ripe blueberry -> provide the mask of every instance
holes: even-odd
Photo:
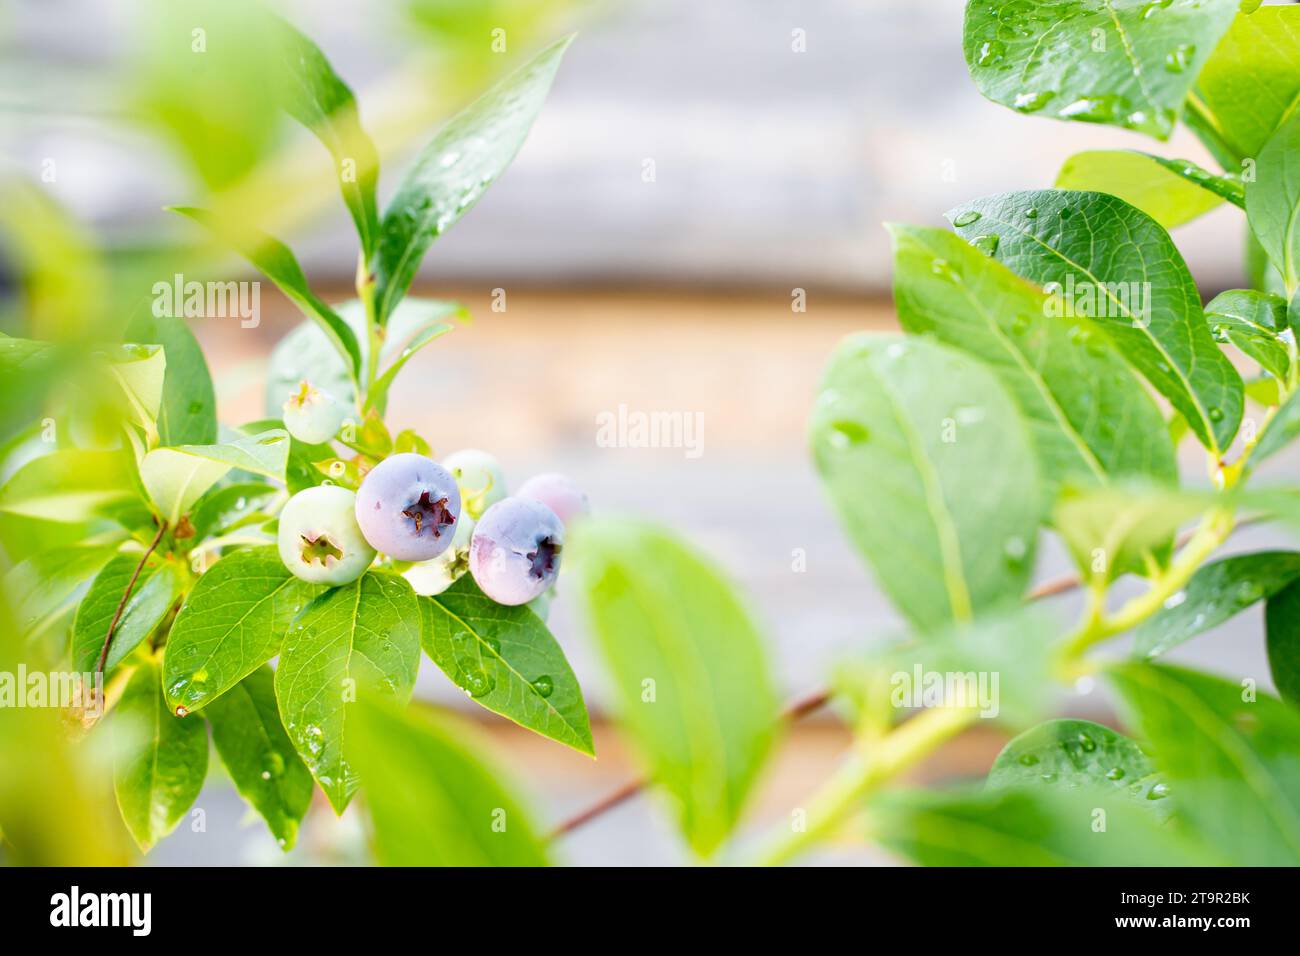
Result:
[[[476,582],[487,596],[503,605],[519,605],[531,601],[552,585],[558,573],[564,534],[562,522],[548,507],[535,500],[511,497],[492,505],[479,520],[472,535],[470,551],[470,570]]]
[[[442,464],[454,477],[461,492],[465,510],[476,521],[486,509],[507,496],[507,488],[503,472],[497,459],[488,453],[477,449],[465,449],[444,457]]]
[[[426,596],[439,595],[469,569],[469,550],[474,520],[463,514],[457,523],[450,547],[434,558],[413,564],[403,575],[410,583],[417,594]]]
[[[286,504],[279,515],[278,548],[281,559],[289,571],[304,581],[338,586],[355,581],[369,566],[377,554],[363,536],[355,517],[355,493],[339,486],[323,485],[297,492]]]
[[[530,478],[517,491],[516,496],[538,501],[550,508],[566,526],[577,516],[589,514],[590,508],[587,495],[566,476],[558,473],[543,473]]]
[[[455,481],[445,468],[425,456],[410,452],[392,455],[381,462],[365,476],[356,496],[356,519],[366,539],[373,547],[395,559],[406,561],[423,561],[435,557],[451,545],[461,510],[461,497]]]
[[[334,438],[343,423],[346,413],[344,407],[329,393],[314,387],[304,380],[297,391],[283,404],[283,421],[286,429],[292,437],[304,443],[321,444]]]

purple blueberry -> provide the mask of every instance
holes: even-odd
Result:
[[[566,476],[558,473],[544,473],[532,477],[521,486],[516,493],[518,497],[539,501],[555,513],[566,526],[577,516],[589,514],[590,508],[587,495]]]
[[[535,500],[511,496],[489,507],[476,524],[471,540],[469,561],[471,574],[484,593],[493,600],[504,605],[522,605],[536,598],[553,584],[558,573],[564,535],[564,525],[551,509]]]
[[[451,545],[461,510],[461,498],[455,480],[447,470],[427,457],[413,453],[399,453],[386,458],[366,475],[357,493],[356,519],[366,540],[377,550],[395,559],[406,561],[423,561],[435,557]]]

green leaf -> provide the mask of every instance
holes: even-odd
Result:
[[[152,633],[181,595],[184,585],[184,574],[176,562],[152,556],[142,567],[116,627],[105,663],[104,671],[107,675]],[[111,622],[141,557],[140,553],[124,552],[116,555],[98,573],[78,608],[73,626],[72,653],[75,671],[93,674]]]
[[[205,714],[212,729],[213,743],[238,792],[265,820],[272,834],[283,849],[291,849],[296,841],[300,823],[310,805],[313,785],[311,776],[297,754],[282,725],[274,694],[272,670],[267,666],[259,666],[207,708]]]
[[[115,547],[98,545],[80,545],[72,547],[58,548],[33,555],[11,568],[3,578],[3,593],[17,625],[27,637],[33,638],[50,628],[78,603],[88,590],[92,580],[116,552]]]
[[[78,522],[111,514],[115,507],[129,503],[138,498],[134,462],[129,454],[121,451],[91,451],[66,449],[39,456],[18,469],[0,489],[0,512],[59,522]]]
[[[509,165],[521,147],[547,95],[571,36],[552,45],[500,82],[448,122],[419,155],[403,179],[384,214],[375,266],[379,322],[384,323],[409,287],[430,244],[462,217]]]
[[[1247,463],[1246,473],[1253,471],[1260,463],[1287,447],[1300,433],[1300,391],[1296,391],[1281,405],[1261,433]]]
[[[1125,796],[1163,818],[1168,812],[1167,788],[1162,786],[1151,762],[1134,741],[1101,724],[1079,719],[1052,719],[1036,725],[1010,741],[999,754],[989,772],[986,785],[991,790],[1004,790],[1009,788],[1112,791]]]
[[[314,463],[334,458],[335,452],[330,444],[311,444],[303,442],[290,436],[289,450],[285,466],[284,481],[290,494],[318,485],[325,479]],[[240,426],[239,431],[245,434],[254,435],[268,430],[283,429],[283,423],[280,418],[260,420]]]
[[[1173,537],[1181,527],[1217,504],[1213,494],[1131,485],[1126,487],[1088,488],[1064,487],[1054,510],[1054,523],[1084,578],[1098,584],[1106,583],[1125,573],[1146,574],[1149,560],[1163,566],[1169,555]]]
[[[370,571],[355,582],[326,591],[304,609],[286,634],[275,676],[275,688],[281,716],[291,740],[337,813],[342,813],[359,785],[358,777],[343,749],[354,700],[370,695],[405,703],[411,696],[419,664],[421,613],[415,594],[403,578]]]
[[[162,445],[211,444],[217,440],[216,397],[207,364],[201,348],[185,322],[180,318],[142,314],[135,319],[128,328],[127,335],[133,341],[160,345],[165,353],[165,374],[157,420],[160,441]]]
[[[520,801],[500,781],[500,772],[481,761],[482,746],[472,746],[471,732],[456,722],[429,714],[401,714],[368,704],[359,708],[352,752],[366,784],[365,797],[373,829],[375,855],[382,864],[392,866],[547,866],[544,845]]]
[[[1111,791],[1040,789],[1000,789],[970,793],[897,792],[880,795],[869,809],[872,831],[883,845],[918,864],[929,866],[1104,866],[1140,867],[1223,863],[1177,829],[1165,825],[1127,799]]]
[[[348,369],[317,326],[311,322],[302,322],[279,341],[272,352],[267,376],[266,407],[268,415],[278,418],[282,413],[284,401],[297,392],[303,379],[349,406],[357,404],[356,385],[351,379]],[[449,320],[464,318],[467,314],[465,307],[456,302],[405,297],[387,321],[380,358],[381,364],[395,360],[412,341],[426,330]],[[338,304],[337,311],[358,337],[364,362],[369,359],[369,346],[364,305],[356,299]]]
[[[335,311],[312,292],[305,275],[289,247],[271,236],[241,224],[237,226],[219,219],[209,211],[188,207],[168,207],[172,211],[198,222],[236,250],[274,282],[279,289],[321,330],[342,359],[354,379],[360,375],[362,355],[356,336],[351,328]]]
[[[165,351],[161,345],[147,345],[129,344],[120,346],[105,354],[112,389],[122,396],[121,410],[125,418],[148,430],[154,428],[162,406],[166,364]]]
[[[1173,484],[1178,479],[1173,450],[1159,409],[1102,333],[1095,331],[1088,319],[1065,319],[1042,292],[948,231],[921,227],[891,226],[895,253],[894,288],[900,324],[907,333],[931,336],[982,361],[995,373],[1016,402],[1028,423],[1044,479],[1054,485],[1071,477],[1104,484],[1114,476],[1141,476]]]
[[[1286,346],[1277,338],[1278,334],[1287,328],[1287,304],[1284,298],[1255,290],[1230,290],[1214,298],[1205,308],[1206,318],[1217,337],[1226,338],[1244,354],[1258,363],[1261,368],[1281,380],[1286,381],[1290,362]]]
[[[220,535],[252,523],[263,523],[272,516],[264,510],[283,492],[274,486],[263,482],[239,482],[211,489],[196,502],[191,513],[192,543],[199,542],[210,536]],[[286,465],[286,479],[290,470],[291,463]],[[291,444],[290,457],[292,462],[293,449]]]
[[[1196,3],[1152,3],[1145,0],[1027,0],[1013,4],[971,0],[967,3],[963,44],[966,61],[977,87],[985,97],[1021,112],[1124,127],[1164,140],[1170,135],[1198,72],[1233,19],[1239,0],[1206,0]]]
[[[1267,654],[1274,683],[1283,699],[1294,705],[1300,705],[1300,582],[1293,582],[1269,597],[1266,607]]]
[[[513,607],[497,604],[482,593],[470,575],[464,575],[442,594],[419,599],[423,618],[422,643],[426,653],[448,677],[480,705],[542,735],[594,757],[594,745],[581,689],[562,649],[541,620],[526,606]]]
[[[1248,221],[1255,237],[1264,250],[1269,260],[1280,273],[1288,296],[1293,295],[1300,286],[1300,159],[1300,116],[1292,113],[1268,140],[1258,154],[1254,179],[1246,183],[1246,207]]]
[[[289,80],[285,93],[285,110],[321,140],[334,158],[344,200],[355,223],[360,240],[363,259],[368,262],[378,241],[379,222],[375,195],[379,169],[379,159],[373,143],[361,127],[357,103],[351,90],[336,73],[320,49],[308,38],[278,16],[276,22],[287,55]]]
[[[879,583],[899,610],[924,632],[969,619],[982,610],[1019,597],[1027,585],[1036,545],[1038,521],[1045,507],[1029,430],[1007,391],[983,365],[954,350],[922,340],[860,334],[847,338],[837,349],[824,376],[810,425],[815,462],[850,537],[874,567]]]
[[[1055,183],[1055,188],[1102,192],[1113,195],[1146,213],[1168,230],[1190,221],[1217,207],[1224,199],[1244,208],[1244,190],[1239,178],[1226,175],[1215,175],[1186,160],[1170,160],[1141,152],[1125,150],[1090,150],[1073,155],[1063,164]]]
[[[163,669],[163,685],[170,708],[195,712],[223,694],[280,652],[286,634],[295,617],[324,589],[296,579],[284,566],[274,546],[239,550],[222,558],[201,577],[188,596],[171,629]]]
[[[434,340],[451,331],[453,327],[446,324],[438,324],[423,330],[410,342],[376,380],[367,393],[364,410],[376,409],[382,412],[386,407],[388,392],[396,378],[406,363],[422,348]]]
[[[146,660],[134,672],[113,715],[114,745],[114,788],[122,817],[139,847],[145,852],[174,829],[199,794],[207,771],[208,747],[206,727],[202,720],[174,718],[163,701],[157,665]]]
[[[1300,853],[1300,713],[1273,697],[1216,677],[1168,666],[1129,662],[1110,668],[1109,675],[1135,719],[1136,730],[1150,743],[1149,752],[1177,796],[1179,814],[1193,824],[1197,832],[1235,862],[1244,865],[1297,865]]]
[[[1268,138],[1300,99],[1300,62],[1295,53],[1300,47],[1300,9],[1283,6],[1264,6],[1247,15],[1238,15],[1201,70],[1190,105],[1189,120],[1198,113],[1204,118],[1193,127],[1224,165],[1229,166],[1247,157],[1257,157]]]
[[[970,202],[947,213],[961,235],[978,243],[995,245],[997,257],[1013,271],[1035,283],[1062,293],[1073,314],[1089,317],[1110,336],[1121,352],[1185,418],[1203,445],[1217,453],[1227,448],[1236,434],[1244,404],[1242,380],[1213,339],[1203,317],[1199,292],[1182,258],[1166,231],[1149,216],[1118,198],[1100,193],[1059,190],[1040,190],[1001,194]]]
[[[182,515],[187,514],[204,493],[234,468],[283,481],[290,444],[289,435],[281,429],[274,429],[221,444],[180,446],[175,448],[159,448],[147,453],[140,463],[140,477],[153,503],[173,527]]]
[[[57,348],[51,343],[37,340],[21,338],[0,334],[0,371],[6,376],[24,374],[34,374],[42,372],[57,357]]]
[[[1214,628],[1263,599],[1272,597],[1300,575],[1300,552],[1266,551],[1233,556],[1202,566],[1183,589],[1167,603],[1164,609],[1138,627],[1134,634],[1134,655],[1150,659],[1157,657],[1197,635]]]
[[[680,829],[695,852],[706,856],[717,849],[735,825],[773,742],[779,704],[758,631],[736,594],[711,565],[666,532],[635,521],[604,519],[584,522],[575,532],[566,560],[575,560],[591,628],[612,676],[621,723],[655,781],[670,793]]]

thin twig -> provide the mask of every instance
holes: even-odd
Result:
[[[99,656],[95,672],[97,680],[101,680],[113,636],[123,612],[140,574],[146,562],[158,545],[167,527],[167,521],[161,519],[156,535],[142,556],[133,573],[120,600],[110,624]]]
[[[635,796],[649,784],[649,778],[642,777],[628,780],[599,800],[583,810],[565,819],[550,832],[548,839],[558,839]],[[830,689],[821,689],[792,700],[782,709],[781,722],[794,722],[819,710],[832,698]],[[1081,584],[1079,576],[1065,575],[1040,583],[1027,594],[1026,601],[1035,601],[1076,590]],[[1257,522],[1259,518],[1252,516],[1237,522],[1236,531]],[[1181,547],[1191,538],[1193,531],[1189,530],[1179,536],[1175,547]]]

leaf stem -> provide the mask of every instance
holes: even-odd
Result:
[[[157,547],[168,526],[166,519],[159,519],[159,527],[153,539],[134,570],[116,609],[107,631],[97,663],[95,672],[97,679],[102,681],[102,676],[112,639],[123,612],[145,563]]]
[[[937,708],[924,711],[895,728],[866,753],[855,751],[811,800],[806,812],[805,825],[800,829],[792,829],[772,842],[760,853],[758,861],[761,865],[780,865],[832,832],[857,803],[901,772],[919,762],[939,745],[969,726],[976,718],[976,711],[965,708]]]

